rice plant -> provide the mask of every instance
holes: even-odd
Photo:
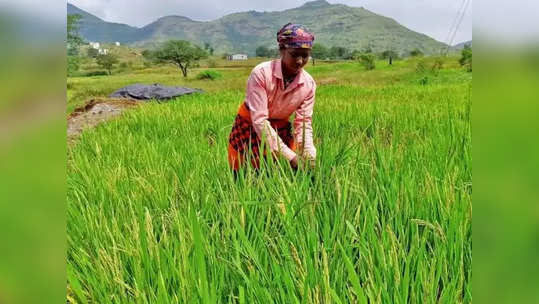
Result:
[[[438,80],[420,86],[414,62],[400,61],[387,70],[383,63],[366,77],[354,62],[308,67],[317,82],[333,77],[336,81],[318,87],[313,124],[315,142],[318,152],[316,169],[293,172],[283,159],[263,167],[259,175],[247,169],[236,182],[228,168],[226,156],[228,137],[237,109],[245,96],[241,88],[249,72],[223,72],[224,77],[211,83],[217,87],[207,94],[188,96],[163,104],[146,104],[84,133],[68,150],[68,250],[67,254],[68,300],[77,303],[471,303],[472,230],[471,103],[470,95],[471,75],[459,69],[455,60],[440,71]],[[77,83],[82,91],[92,86]]]

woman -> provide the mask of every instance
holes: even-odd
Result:
[[[251,165],[258,170],[260,166],[259,150],[263,150],[264,159],[267,151],[260,146],[262,137],[268,143],[273,157],[284,156],[290,163],[293,169],[297,169],[298,163],[298,156],[308,160],[312,168],[316,158],[316,149],[313,144],[312,117],[315,98],[316,85],[314,80],[303,68],[308,62],[314,38],[313,34],[307,31],[302,25],[288,23],[277,33],[280,55],[279,59],[261,63],[253,69],[247,83],[246,99],[240,107],[229,137],[228,160],[235,177],[248,158],[247,151],[251,150]],[[295,112],[294,127],[294,136],[292,132],[292,126],[288,119]]]

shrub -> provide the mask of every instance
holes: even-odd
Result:
[[[204,71],[203,71],[198,74],[197,73],[196,79],[200,79],[201,80],[203,79],[214,80],[222,77],[222,74],[216,71],[210,70],[206,70]]]
[[[255,53],[257,57],[269,57],[271,56],[271,52],[268,47],[264,46],[260,46],[256,48]]]
[[[365,68],[367,70],[371,70],[375,69],[375,55],[371,53],[364,53],[366,54],[361,54],[359,59],[361,63]]]
[[[431,69],[434,74],[437,75],[438,75],[439,71],[443,68],[444,62],[444,61],[443,57],[436,57],[434,60],[434,61],[433,65]]]
[[[427,71],[427,67],[426,64],[424,60],[420,60],[417,64],[415,69],[416,73],[420,73],[421,74],[426,72]]]
[[[96,57],[96,61],[99,66],[107,70],[109,74],[112,74],[112,70],[115,65],[119,62],[118,58],[115,54],[109,53],[105,54],[101,54]]]
[[[211,59],[209,59],[208,62],[208,67],[213,68],[217,67],[217,62],[215,60]]]
[[[82,74],[82,76],[87,77],[98,76],[102,76],[109,75],[108,71],[104,70],[97,70],[93,71],[89,71]]]
[[[422,51],[416,48],[417,49],[415,49],[410,52],[410,56],[413,57],[422,57],[424,55]]]
[[[68,56],[67,59],[67,75],[70,76],[74,76],[79,69],[80,67],[80,62],[78,57],[76,56]]]
[[[472,72],[472,48],[471,46],[467,44],[467,46],[466,44],[461,52],[461,57],[459,60],[459,62],[461,66],[465,66],[468,72]]]
[[[145,60],[147,59],[143,60],[143,65],[145,68],[149,68],[153,66],[153,62],[149,60]]]
[[[87,56],[90,58],[95,58],[99,55],[99,51],[96,49],[92,47],[89,47],[87,50]]]

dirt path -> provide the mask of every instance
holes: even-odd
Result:
[[[141,102],[136,100],[126,99],[97,98],[89,101],[83,106],[75,109],[67,118],[67,137],[68,141],[75,140],[81,133],[85,129],[93,127],[103,122],[111,119],[119,115],[127,109],[141,104]]]

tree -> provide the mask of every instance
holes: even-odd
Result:
[[[364,48],[359,52],[362,54],[366,54],[373,53],[372,48],[371,46],[368,46]]]
[[[108,71],[109,75],[111,75],[113,67],[119,62],[117,56],[111,53],[106,53],[108,54],[99,54],[96,58],[97,64]]]
[[[67,54],[69,56],[74,56],[78,55],[80,45],[84,43],[83,39],[79,33],[79,23],[82,16],[78,14],[71,14],[67,16],[67,34],[66,38]]]
[[[152,51],[147,49],[146,49],[142,51],[141,54],[143,58],[143,66],[147,68],[152,66],[153,63],[156,62],[155,58],[152,56],[154,55]]]
[[[152,51],[147,49],[146,49],[142,51],[141,54],[145,60],[154,60],[153,55],[154,55]]]
[[[354,51],[352,50],[346,49],[346,51],[342,57],[343,59],[350,60],[354,59]]]
[[[71,14],[67,16],[67,33],[66,38],[67,56],[67,74],[72,75],[78,70],[80,65],[79,58],[77,57],[79,50],[80,45],[85,41],[82,38],[79,34],[79,22],[82,16],[78,14]]]
[[[153,53],[153,57],[160,62],[168,62],[174,64],[180,68],[184,77],[187,77],[188,69],[197,63],[201,59],[208,58],[208,53],[197,45],[192,45],[189,41],[181,40],[169,40]]]
[[[97,57],[99,53],[98,50],[92,47],[89,47],[87,51],[87,56],[91,58],[95,58]]]
[[[79,70],[80,62],[78,57],[76,56],[67,56],[67,74],[68,76],[72,76]]]
[[[78,50],[80,46],[84,41],[79,33],[79,27],[80,27],[79,23],[82,16],[79,14],[71,14],[67,16],[67,45],[68,55],[78,55]]]
[[[316,43],[312,46],[312,50],[311,54],[313,59],[313,65],[315,65],[315,59],[324,59],[328,57],[328,51],[327,47],[322,44],[318,43]]]
[[[410,52],[410,56],[413,57],[422,57],[424,55],[422,51],[417,48],[415,49]]]
[[[208,42],[205,42],[204,45],[204,50],[211,55],[213,55],[214,50]]]
[[[271,57],[271,52],[269,48],[265,46],[260,46],[256,48],[255,53],[257,57]]]
[[[342,47],[332,46],[329,51],[330,57],[334,58],[338,59],[337,58],[341,59],[345,58],[348,51],[346,48]]]
[[[269,49],[269,57],[274,58],[278,58],[280,55],[280,50],[277,48],[273,48]]]
[[[383,52],[382,52],[380,56],[382,60],[383,59],[388,59],[389,63],[389,65],[392,65],[393,60],[398,58],[398,54],[393,50],[387,50]]]
[[[359,60],[361,55],[362,54],[360,50],[354,50],[350,52],[350,59],[355,60]]]
[[[468,44],[466,44],[462,50],[461,53],[461,57],[459,60],[460,65],[462,66],[466,66],[468,72],[472,72],[472,47]]]

